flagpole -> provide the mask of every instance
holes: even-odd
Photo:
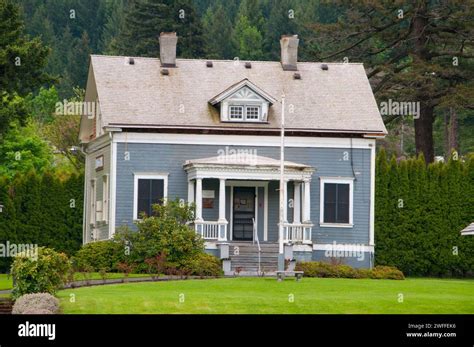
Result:
[[[282,106],[281,117],[281,121],[280,156],[280,184],[279,195],[280,201],[279,236],[279,252],[281,258],[284,251],[283,243],[284,217],[284,209],[286,208],[284,198],[284,183],[284,157],[285,137],[284,139],[285,131],[285,96],[283,93],[281,101]],[[279,270],[285,270],[280,267],[284,266],[284,260],[283,259],[279,262]]]

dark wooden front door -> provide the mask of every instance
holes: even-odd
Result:
[[[248,241],[253,241],[253,218],[255,218],[255,187],[234,187],[233,200],[233,240]]]

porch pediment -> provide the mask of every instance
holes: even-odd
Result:
[[[277,180],[280,178],[280,161],[272,158],[255,155],[249,150],[245,152],[240,152],[230,153],[231,150],[218,156],[188,160],[183,165],[184,169],[188,174],[188,179],[203,178],[238,179]],[[310,180],[312,173],[316,170],[312,167],[307,165],[289,161],[285,161],[284,166],[285,178],[289,180]]]

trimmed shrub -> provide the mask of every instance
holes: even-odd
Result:
[[[99,241],[86,244],[79,250],[73,258],[73,264],[76,269],[80,271],[89,271],[94,272],[107,271],[105,272],[117,271],[117,264],[124,261],[125,255],[124,247],[118,242],[111,240],[107,240],[105,241]]]
[[[59,309],[59,300],[50,294],[48,293],[35,293],[31,294],[27,294],[23,295],[16,300],[12,310],[12,314],[54,314],[58,313]]]
[[[404,275],[401,271],[394,267],[386,266],[377,266],[372,269],[371,274],[372,274],[372,278],[379,279],[388,279],[401,280],[405,279]]]
[[[48,293],[53,294],[67,281],[67,275],[70,270],[71,265],[67,257],[64,253],[59,253],[52,249],[43,247],[39,247],[37,257],[28,257],[25,253],[21,253],[16,256],[12,265],[11,270],[14,285],[11,296],[15,299],[25,294],[34,293]]]
[[[220,260],[214,256],[204,253],[196,256],[190,259],[183,265],[183,269],[190,275],[201,276],[214,276],[216,277],[222,275],[222,266]]]
[[[347,265],[338,265],[315,261],[308,262],[298,262],[295,269],[297,271],[304,271],[304,277],[311,277],[334,278],[355,278],[359,279],[363,278],[382,279],[388,279],[401,280],[405,279],[403,273],[399,270],[393,267],[383,266],[377,266],[372,269],[359,269],[353,268]]]

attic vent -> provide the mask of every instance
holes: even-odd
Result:
[[[252,67],[251,62],[245,62],[245,68],[250,69]]]
[[[213,62],[212,61],[208,61],[207,60],[206,65],[208,68],[212,68],[213,66]]]
[[[130,57],[128,60],[129,65],[134,65],[135,63],[134,58]]]
[[[166,76],[169,75],[169,70],[167,69],[162,69],[161,72],[161,74]]]
[[[326,64],[322,64],[321,67],[321,69],[327,71],[328,69],[328,65]]]
[[[301,78],[301,74],[299,73],[294,73],[293,78],[296,80],[300,80]]]

